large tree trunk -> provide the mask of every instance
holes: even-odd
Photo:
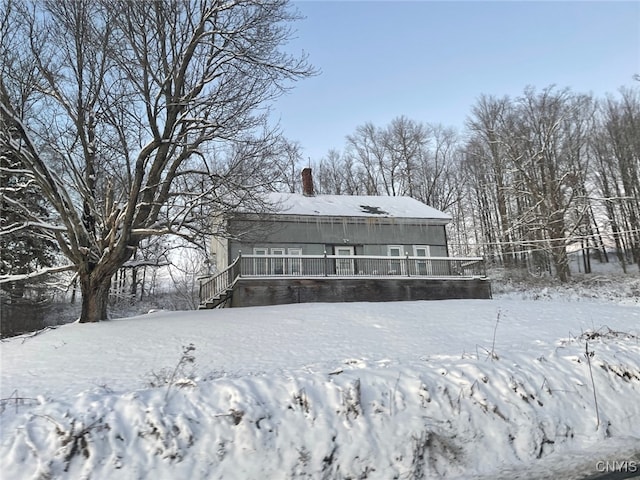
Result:
[[[559,226],[560,221],[556,221],[550,229],[551,241],[550,241],[552,252],[552,258],[557,278],[564,283],[569,281],[571,275],[565,241],[563,240],[564,236],[564,229],[560,224]]]
[[[98,322],[107,319],[107,313],[108,299],[111,280],[110,277],[98,279],[94,278],[96,276],[89,274],[80,275],[80,281],[82,297],[81,315],[79,322],[84,323]]]
[[[557,278],[562,282],[568,282],[571,275],[565,240],[566,227],[562,212],[557,205],[561,203],[557,200],[554,204],[555,210],[549,216],[549,227],[550,243],[552,251],[552,258],[556,272]]]
[[[552,255],[553,260],[557,278],[564,283],[568,282],[571,276],[566,248],[563,242],[552,242],[552,246],[553,250]]]

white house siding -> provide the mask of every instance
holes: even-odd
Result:
[[[212,254],[215,258],[215,266],[217,271],[221,271],[225,269],[229,264],[229,241],[227,238],[219,237],[213,237],[211,244],[211,250]]]

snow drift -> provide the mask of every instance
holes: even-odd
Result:
[[[298,305],[195,312],[164,312],[92,325],[71,324],[30,337],[18,337],[2,342],[2,440],[0,456],[6,478],[222,478],[226,479],[355,478],[514,478],[514,470],[528,469],[526,478],[546,477],[579,478],[596,471],[596,460],[614,458],[633,462],[640,450],[640,307],[593,302],[503,300]]]

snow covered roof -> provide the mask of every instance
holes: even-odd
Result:
[[[361,196],[339,195],[324,195],[306,196],[301,194],[281,193],[270,193],[267,198],[268,202],[275,204],[279,210],[279,214],[288,215],[351,217],[416,218],[447,220],[451,220],[451,216],[410,197],[398,196]]]

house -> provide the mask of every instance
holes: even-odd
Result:
[[[271,213],[239,212],[226,219],[225,236],[214,239],[212,248],[218,274],[204,281],[201,288],[202,308],[225,304],[229,306],[259,305],[319,301],[360,301],[457,298],[490,298],[490,288],[481,258],[449,258],[445,226],[452,220],[450,216],[409,197],[314,195],[311,169],[303,169],[303,194],[270,193],[265,200],[276,208]]]

